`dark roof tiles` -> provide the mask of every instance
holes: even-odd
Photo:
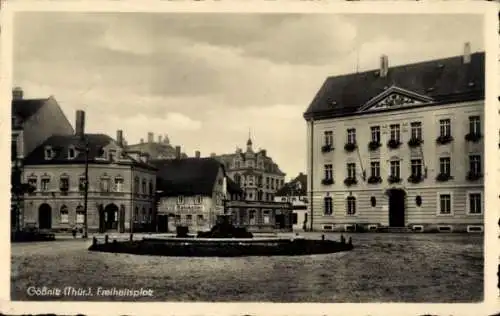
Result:
[[[483,99],[485,87],[485,52],[471,54],[470,63],[463,63],[463,56],[458,56],[399,66],[390,67],[386,77],[380,77],[379,72],[375,70],[332,77],[328,77],[314,98],[304,115],[306,119],[317,117],[324,118],[342,116],[356,113],[365,103],[378,95],[388,88],[394,86],[432,98],[438,103],[442,103]]]
[[[281,189],[276,192],[275,196],[281,196],[296,195],[305,196],[307,193],[307,175],[300,173],[297,177],[284,185]]]
[[[44,105],[48,98],[42,99],[30,99],[12,100],[11,105],[11,109],[13,114],[19,117],[23,120],[26,120],[39,111]]]

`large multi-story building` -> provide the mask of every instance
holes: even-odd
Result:
[[[118,130],[116,140],[104,134],[84,134],[85,115],[84,111],[77,111],[75,133],[50,136],[25,157],[23,178],[25,182],[36,188],[34,192],[25,195],[25,206],[23,216],[23,224],[53,231],[65,231],[76,227],[82,229],[84,224],[86,183],[88,183],[87,214],[88,231],[121,231],[154,230],[154,212],[156,184],[156,168],[149,164],[147,155],[128,154],[123,147],[123,132]],[[88,178],[84,173],[88,165]]]
[[[484,206],[484,142],[485,55],[481,52],[471,53],[470,45],[466,43],[463,55],[389,68],[387,56],[382,56],[380,69],[327,78],[304,115],[308,125],[307,156],[309,175],[308,188],[312,228],[316,230],[342,230],[360,227],[374,230],[380,227],[403,227],[417,231],[482,231]]]
[[[55,98],[51,96],[47,98],[37,99],[25,99],[23,90],[18,87],[13,89],[11,107],[11,182],[12,186],[11,205],[11,224],[12,228],[20,228],[20,217],[23,212],[23,200],[24,190],[22,185],[23,159],[27,156],[38,146],[50,137],[56,134],[61,135],[73,135],[74,131],[72,126],[65,116]]]
[[[238,147],[235,153],[219,155],[212,154],[211,157],[218,159],[224,166],[229,177],[244,190],[244,199],[252,201],[274,201],[274,195],[284,184],[285,173],[281,171],[277,164],[267,155],[267,151],[262,149],[256,152],[253,149],[253,143],[249,137],[247,144],[245,153]]]
[[[281,189],[276,192],[275,202],[285,202],[291,204],[292,212],[292,227],[294,231],[299,231],[308,229],[308,208],[307,185],[307,176],[300,172],[299,175],[284,185]]]

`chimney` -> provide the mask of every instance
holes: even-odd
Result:
[[[470,42],[466,42],[464,45],[463,63],[466,64],[470,63],[471,61],[471,47]]]
[[[389,65],[388,64],[388,57],[387,55],[383,55],[381,56],[380,65],[380,77],[384,78],[385,77],[387,76],[388,72]]]
[[[195,151],[195,158],[200,158],[200,151]]]
[[[18,87],[15,87],[12,91],[12,99],[15,100],[22,100],[23,98],[23,93],[24,95],[22,88]]]
[[[154,134],[152,132],[148,132],[148,143],[153,143],[154,141]]]
[[[177,146],[175,147],[176,153],[175,158],[177,159],[181,159],[181,146]]]
[[[215,153],[211,153],[210,156],[211,158],[212,156],[212,158],[216,156],[216,154]]]
[[[123,135],[123,131],[121,130],[117,130],[116,139],[117,142],[120,147],[123,147],[124,145]]]
[[[142,137],[140,140],[140,144],[143,144],[144,143],[144,139]]]
[[[75,135],[80,136],[78,137],[83,137],[85,132],[85,112],[81,110],[77,110],[76,113],[75,131]]]
[[[158,143],[162,143],[162,135],[159,135],[158,138]]]

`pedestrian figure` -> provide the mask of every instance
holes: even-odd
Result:
[[[77,230],[78,229],[74,226],[73,225],[72,232],[73,238],[76,238]]]

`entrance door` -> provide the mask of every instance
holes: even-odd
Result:
[[[275,220],[276,228],[280,229],[284,229],[285,227],[285,218],[284,214],[277,214],[279,215],[275,215]]]
[[[45,203],[39,207],[39,228],[42,229],[51,229],[52,216],[51,215],[51,206]]]
[[[164,215],[159,215],[158,218],[158,231],[161,232],[168,232],[168,216]]]
[[[118,207],[114,204],[110,204],[105,207],[104,211],[105,229],[108,230],[117,229],[117,227]]]
[[[405,227],[405,198],[406,194],[404,190],[400,189],[393,189],[389,191],[389,227]]]
[[[123,205],[120,206],[119,221],[119,227],[120,233],[124,233],[125,231],[125,206]]]

